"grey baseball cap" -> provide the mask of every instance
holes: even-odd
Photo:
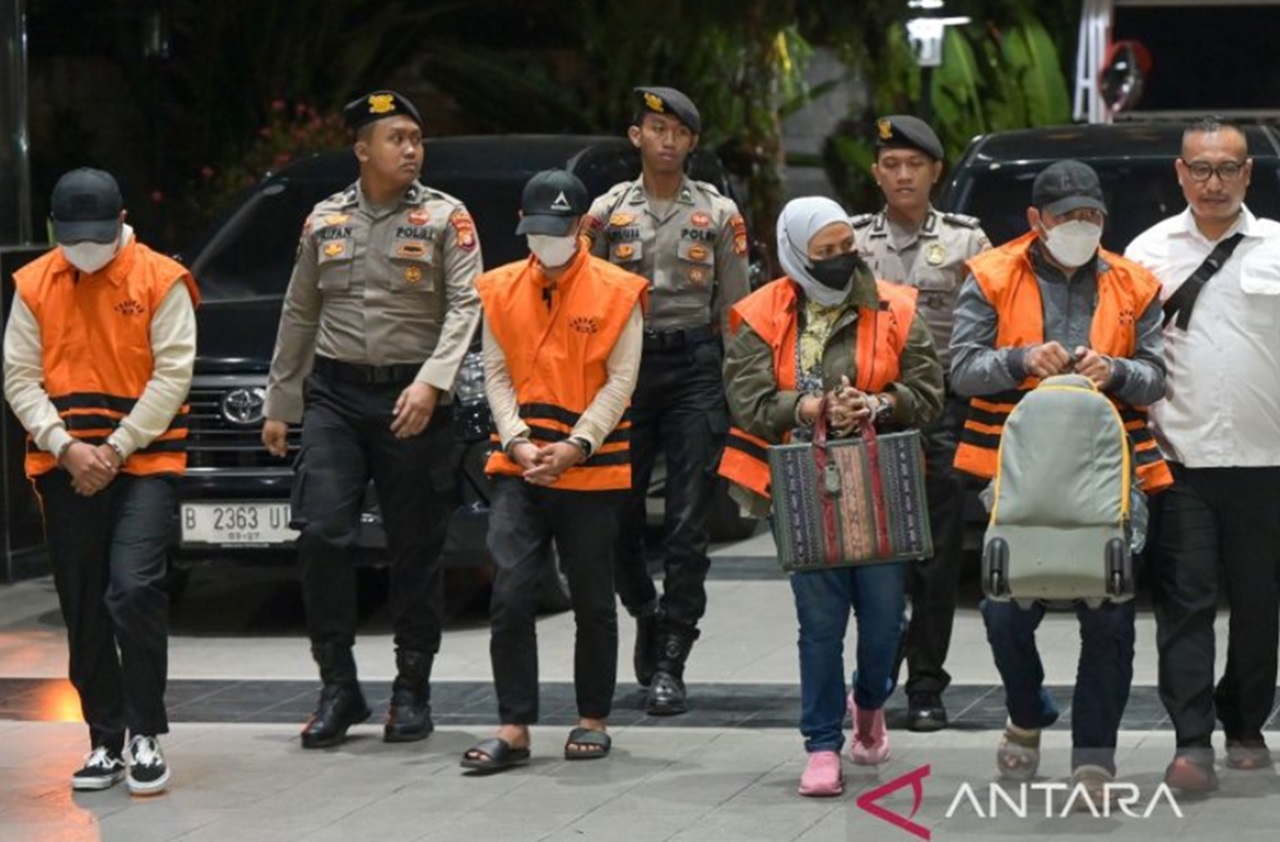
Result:
[[[1032,206],[1057,216],[1082,208],[1094,209],[1106,215],[1107,211],[1098,175],[1089,165],[1076,160],[1062,160],[1054,163],[1038,174],[1033,184],[1032,195]]]

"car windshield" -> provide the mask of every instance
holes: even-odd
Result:
[[[1102,247],[1121,253],[1136,236],[1163,219],[1181,212],[1186,205],[1171,161],[1154,160],[1119,161],[1091,160],[1090,164],[1099,174],[1109,212],[1103,235]],[[959,195],[946,204],[979,218],[992,243],[999,245],[1028,231],[1026,211],[1030,201],[1032,182],[1044,163],[1029,164],[996,164],[984,169],[975,169]],[[1255,161],[1255,170],[1247,200],[1248,207],[1255,215],[1275,218],[1280,209],[1280,183],[1277,179],[1274,160]]]
[[[314,205],[341,189],[343,185],[327,180],[304,180],[282,179],[250,194],[247,201],[232,215],[200,253],[191,271],[199,281],[202,298],[209,300],[235,300],[282,297],[286,289],[296,254],[302,225]]]

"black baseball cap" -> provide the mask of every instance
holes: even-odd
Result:
[[[636,121],[637,125],[646,113],[665,114],[674,116],[695,134],[700,134],[701,124],[699,111],[689,97],[677,89],[666,87],[643,86],[633,89],[639,100]]]
[[[51,216],[55,239],[62,244],[89,241],[104,243],[112,241],[120,235],[119,218],[123,208],[123,200],[117,181],[109,172],[89,168],[79,168],[63,175],[55,185],[51,199]]]
[[[1032,197],[1032,206],[1057,216],[1082,208],[1094,209],[1106,215],[1107,211],[1098,175],[1088,164],[1075,160],[1062,160],[1054,163],[1038,174],[1033,184]]]
[[[943,146],[934,130],[922,119],[909,115],[888,115],[878,119],[876,123],[876,149],[898,148],[919,150],[935,160],[942,160],[944,153]]]
[[[424,128],[423,120],[417,108],[405,97],[391,90],[380,90],[371,92],[348,103],[343,110],[343,117],[348,127],[354,131],[369,123],[382,119],[397,116],[406,116],[418,124],[419,128]]]
[[[521,206],[522,217],[516,229],[516,235],[539,234],[555,236],[565,236],[573,232],[581,216],[589,209],[589,198],[586,188],[576,176],[564,170],[553,169],[538,172],[526,184],[523,191]]]

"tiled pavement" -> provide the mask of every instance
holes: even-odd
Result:
[[[1059,815],[1069,766],[1070,687],[1079,637],[1072,617],[1050,615],[1039,634],[1047,672],[1066,716],[1046,734],[1042,779],[1025,791],[1026,811],[1017,815],[1022,792],[992,790],[994,745],[1004,713],[971,584],[958,617],[950,668],[956,680],[947,697],[957,727],[930,736],[892,730],[894,758],[876,771],[845,764],[846,794],[833,800],[800,799],[793,791],[805,758],[794,724],[798,707],[793,617],[789,589],[767,558],[771,548],[759,538],[718,552],[704,632],[691,663],[693,709],[682,718],[659,720],[644,716],[634,685],[620,681],[612,727],[616,749],[607,761],[565,762],[559,749],[572,720],[570,618],[564,614],[540,619],[543,723],[534,729],[534,762],[527,768],[481,779],[462,774],[456,759],[471,742],[491,733],[493,712],[484,618],[456,592],[432,691],[440,729],[426,743],[384,745],[378,725],[394,667],[385,609],[373,609],[365,618],[357,654],[375,717],[337,751],[303,752],[295,737],[317,689],[301,625],[296,587],[285,572],[207,571],[174,612],[169,693],[173,730],[163,741],[175,774],[169,794],[134,800],[121,786],[105,792],[72,794],[66,780],[86,749],[85,732],[65,676],[66,653],[50,582],[46,579],[0,588],[0,841],[134,840],[378,840],[708,840],[1016,840],[1048,835],[1056,839],[1275,839],[1280,810],[1280,778],[1272,772],[1223,772],[1223,791],[1203,801],[1157,799],[1157,785],[1174,743],[1155,691],[1154,632],[1149,610],[1140,613],[1135,685],[1118,751],[1121,779],[1138,787],[1128,816]],[[901,696],[890,702],[892,728],[900,718]],[[630,651],[630,623],[622,623],[622,652]],[[890,790],[867,804],[868,793],[886,785]],[[913,801],[912,778],[920,782],[919,802]]]

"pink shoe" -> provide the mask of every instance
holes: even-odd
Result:
[[[835,751],[817,751],[809,754],[806,769],[802,775],[798,791],[800,795],[811,797],[830,797],[842,794],[844,787],[839,753]]]
[[[854,727],[850,750],[851,759],[856,765],[872,766],[882,764],[890,758],[890,748],[883,708],[870,711],[858,709],[851,692],[847,700]]]

